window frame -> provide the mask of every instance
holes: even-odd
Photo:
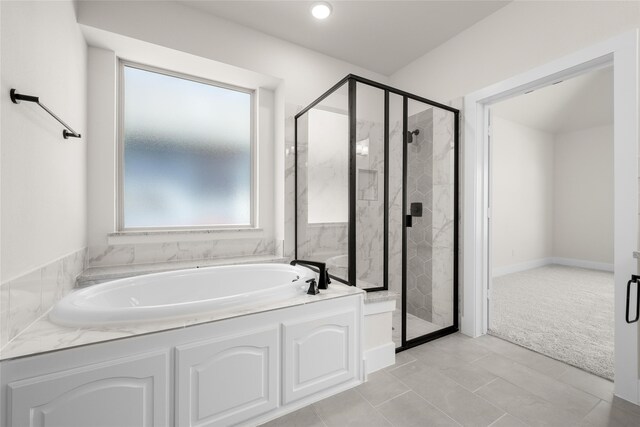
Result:
[[[240,230],[259,229],[258,206],[259,197],[258,192],[258,158],[257,123],[257,108],[258,100],[257,90],[224,83],[179,72],[118,58],[117,117],[116,123],[117,131],[117,157],[116,186],[117,190],[116,201],[116,228],[118,232],[150,232],[191,231]],[[229,90],[250,94],[250,220],[249,224],[219,224],[158,227],[154,226],[144,227],[125,227],[124,208],[124,115],[125,108],[124,103],[124,67],[128,67],[213,86]]]

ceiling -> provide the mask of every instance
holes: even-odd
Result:
[[[191,7],[262,32],[385,75],[393,73],[507,4],[506,0],[494,1],[483,0],[411,1],[390,0],[384,1],[330,1],[333,8],[333,14],[323,22],[311,17],[310,10],[313,1],[220,1],[186,0],[181,2]]]
[[[566,132],[613,124],[613,71],[611,67],[593,71],[553,85],[544,87],[533,92],[515,97],[498,103],[491,107],[492,114],[523,125],[552,133]]]

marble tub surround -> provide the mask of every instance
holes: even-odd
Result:
[[[137,264],[101,267],[90,267],[84,270],[80,276],[76,279],[76,287],[82,287],[101,283],[108,281],[135,276],[162,272],[188,269],[227,265],[235,265],[259,263],[284,263],[290,259],[269,255],[262,256],[252,256],[228,258],[220,258],[205,260],[199,260],[179,261],[160,263]]]
[[[0,285],[0,349],[5,347],[8,343],[14,339],[52,307],[55,303],[72,290],[75,285],[77,277],[81,274],[85,267],[86,255],[86,248],[77,251],[56,260],[49,264],[21,276],[5,282]]]
[[[281,308],[307,304],[319,301],[339,298],[365,292],[357,288],[333,282],[327,290],[323,290],[317,295],[308,295],[304,293],[285,301],[271,302],[266,302],[257,301],[253,304],[239,307],[230,307],[203,315],[166,321],[134,324],[107,328],[71,328],[59,326],[49,321],[47,316],[43,316],[11,341],[0,350],[0,360],[10,359],[30,355],[69,348],[167,330],[184,328],[189,326],[279,309]]]
[[[88,249],[87,267],[100,267],[173,262],[180,261],[207,260],[223,258],[254,256],[276,256],[277,245],[275,239],[255,238],[238,238],[232,239],[174,242],[141,243],[98,246],[93,246]]]

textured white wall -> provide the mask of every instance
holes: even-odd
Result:
[[[494,116],[492,120],[492,264],[494,269],[551,257],[553,253],[554,151],[554,138],[552,134],[528,127]]]
[[[555,166],[554,223],[553,248],[554,257],[575,259],[609,264],[613,264],[613,184],[613,126],[605,126],[565,133],[556,134],[554,148]]]
[[[76,22],[74,6],[72,1],[53,2],[0,2],[1,20],[2,81],[0,90],[2,155],[1,162],[1,236],[2,282],[15,278],[86,246],[87,200],[86,173],[86,149],[89,138],[86,125],[86,68],[87,48]],[[62,126],[33,103],[12,104],[7,93],[14,87],[23,93],[39,96],[44,103],[83,136],[80,140],[62,138]]]

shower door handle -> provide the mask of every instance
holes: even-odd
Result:
[[[630,279],[627,284],[626,297],[626,305],[625,316],[626,322],[630,324],[637,322],[640,318],[640,288],[638,287],[640,279],[640,275],[632,275],[631,281]],[[630,317],[630,299],[631,287],[632,283],[636,283],[636,299],[635,316],[632,320]]]
[[[406,215],[406,219],[405,223],[406,227],[412,227],[412,215]]]
[[[422,203],[420,202],[415,202],[410,204],[410,214],[406,216],[406,227],[412,227],[412,221],[413,217],[422,217]]]

